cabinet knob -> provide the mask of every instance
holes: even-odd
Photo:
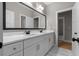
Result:
[[[16,50],[16,48],[13,48],[13,50]]]

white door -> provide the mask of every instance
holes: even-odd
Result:
[[[72,38],[79,38],[79,1],[77,4],[76,2],[72,10]],[[74,41],[76,42],[71,42],[73,43],[72,46],[73,53],[74,55],[78,55],[79,57],[79,46],[78,42]],[[75,34],[76,33],[78,34]]]
[[[2,22],[3,24],[2,20],[3,22],[2,17],[3,19],[2,15],[3,15],[2,12],[3,12],[2,9],[3,9],[2,6],[2,2],[0,2],[0,57],[2,54],[2,50],[1,45],[3,37],[2,32],[3,34],[2,29]]]

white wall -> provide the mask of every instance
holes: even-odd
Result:
[[[50,30],[55,31],[55,36],[56,40],[55,41],[57,47],[58,45],[58,40],[57,27],[57,21],[56,16],[57,18],[56,14],[57,15],[56,13],[57,11],[69,8],[74,7],[72,6],[76,3],[72,2],[55,2],[47,6],[46,10],[47,12],[47,30]]]
[[[75,4],[72,10],[72,37],[79,38],[79,2],[75,3]],[[72,49],[74,56],[79,56],[79,42],[78,44],[75,40],[75,42],[72,42]],[[74,34],[76,31],[77,35]]]
[[[62,10],[67,8],[71,8],[74,4],[74,2],[55,2],[47,6],[46,11],[47,9],[47,30],[52,30],[56,31],[56,11]]]
[[[74,6],[72,12],[72,37],[76,37],[74,36],[79,37],[79,2],[77,2]],[[77,36],[73,34],[76,32],[77,34]]]

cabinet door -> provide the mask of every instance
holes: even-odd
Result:
[[[44,40],[42,40],[37,43],[36,50],[38,56],[42,56],[45,55],[45,54],[48,50],[48,40],[46,36],[44,36],[42,37],[39,38]]]
[[[3,55],[6,56],[13,54],[19,51],[23,50],[23,42],[16,42],[18,43],[14,43],[9,45],[3,46]]]
[[[53,34],[49,34],[48,37],[49,42],[48,40],[49,43],[49,50],[54,44],[54,35]]]
[[[32,45],[24,49],[24,56],[35,56],[36,54],[36,45]]]
[[[23,56],[23,51],[21,51],[12,55],[10,56]]]

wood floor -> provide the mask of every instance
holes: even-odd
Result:
[[[71,50],[72,48],[72,43],[61,41],[58,43],[58,47],[67,49]]]

